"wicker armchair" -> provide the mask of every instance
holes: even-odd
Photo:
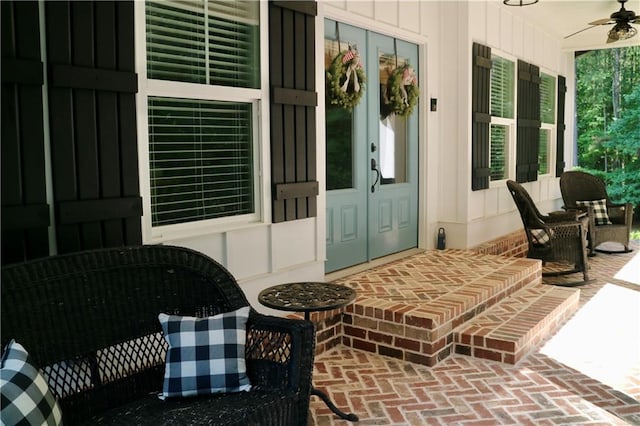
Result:
[[[568,262],[574,265],[573,269],[554,272],[543,272],[543,276],[561,275],[582,272],[584,281],[563,285],[580,285],[586,283],[589,279],[588,272],[587,249],[586,236],[588,221],[587,215],[576,212],[562,212],[543,216],[536,207],[528,192],[517,182],[509,180],[507,186],[519,211],[524,227],[528,242],[528,257],[542,260],[543,265],[547,262]]]
[[[206,396],[160,400],[157,396],[162,390],[167,346],[161,332],[158,313],[203,317],[234,310],[249,304],[233,276],[221,265],[200,253],[184,248],[157,245],[90,251],[51,257],[3,267],[1,293],[1,334],[3,347],[12,338],[23,345],[43,371],[50,388],[59,400],[65,425],[81,424],[218,425],[307,425],[315,342],[314,328],[312,322],[263,315],[251,309],[247,325],[246,362],[252,391]]]
[[[604,242],[616,242],[622,244],[624,249],[616,252],[629,252],[629,241],[633,217],[633,207],[630,203],[618,204],[612,202],[608,195],[605,182],[599,177],[580,171],[567,171],[560,176],[560,186],[565,210],[580,210],[587,211],[589,216],[589,231],[588,235],[590,254],[593,254],[597,247]],[[578,201],[592,201],[605,199],[607,212],[611,224],[596,225],[596,215],[592,206],[579,206]],[[599,251],[610,252],[606,250],[597,250]]]

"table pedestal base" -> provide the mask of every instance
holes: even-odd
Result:
[[[354,422],[356,422],[359,420],[358,416],[352,413],[347,414],[338,409],[324,392],[312,387],[311,391],[311,395],[314,395],[319,397],[323,400],[330,410],[343,419]]]
[[[298,282],[294,283],[282,284],[267,288],[259,293],[258,299],[261,304],[268,307],[287,311],[304,312],[304,319],[310,322],[310,311],[325,311],[340,308],[352,302],[355,298],[356,294],[353,289],[337,284],[318,282]],[[359,420],[355,414],[347,414],[338,409],[325,393],[311,386],[310,394],[320,397],[331,411],[343,419],[354,422]]]

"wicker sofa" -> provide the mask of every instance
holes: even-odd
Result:
[[[43,373],[62,410],[64,424],[243,425],[307,425],[315,336],[312,322],[263,315],[251,309],[247,324],[246,359],[247,371],[252,387],[251,391],[164,400],[157,398],[163,383],[167,345],[162,335],[157,313],[203,317],[230,311],[250,305],[232,275],[222,266],[206,256],[188,249],[168,246],[145,246],[89,251],[51,257],[3,267],[1,294],[1,337],[3,347],[12,338],[24,346]]]

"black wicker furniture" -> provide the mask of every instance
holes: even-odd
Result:
[[[549,215],[541,215],[527,191],[517,182],[509,180],[507,186],[519,211],[528,242],[528,257],[542,260],[544,266],[547,262],[569,263],[575,267],[569,269],[547,272],[543,271],[542,276],[548,276],[561,275],[582,272],[584,281],[558,284],[563,286],[583,285],[589,280],[588,269],[586,233],[588,225],[588,218],[586,214],[574,211],[570,212],[555,212]]]
[[[12,338],[24,346],[43,373],[60,404],[65,425],[81,424],[218,425],[307,425],[315,343],[314,327],[310,321],[263,315],[251,308],[246,328],[246,367],[252,386],[251,391],[162,400],[157,397],[162,390],[167,345],[162,335],[158,314],[162,312],[173,315],[207,317],[250,305],[233,276],[222,266],[208,257],[188,249],[169,246],[146,246],[95,250],[51,257],[3,267],[1,293],[1,337],[3,348]]]
[[[565,171],[560,178],[560,187],[565,209],[570,210],[580,210],[587,211],[589,216],[589,232],[588,236],[590,253],[593,254],[597,247],[604,242],[618,242],[624,249],[616,252],[629,252],[629,241],[633,217],[633,206],[629,203],[614,203],[608,195],[605,182],[600,177],[581,171]],[[610,223],[598,224],[596,211],[593,206],[587,205],[579,202],[605,200],[606,212]],[[601,251],[610,253],[615,251],[597,249]]]

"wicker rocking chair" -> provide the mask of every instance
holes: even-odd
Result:
[[[560,176],[560,186],[565,210],[580,210],[588,212],[589,220],[589,228],[588,237],[590,254],[592,255],[599,245],[605,242],[616,242],[623,245],[624,249],[619,251],[597,250],[608,253],[625,253],[630,251],[629,243],[633,214],[633,207],[630,203],[618,204],[612,202],[608,195],[605,182],[599,177],[580,171],[567,171]],[[592,202],[605,199],[606,211],[602,208],[599,215]],[[606,217],[610,223],[602,223],[607,222]]]
[[[572,283],[562,283],[557,285],[571,286],[582,285],[589,281],[588,270],[586,234],[588,223],[588,218],[585,213],[571,212],[562,212],[549,215],[542,215],[536,207],[528,192],[517,182],[509,180],[507,186],[519,211],[524,227],[528,242],[528,257],[542,260],[543,265],[549,262],[568,262],[574,265],[573,269],[542,273],[543,276],[555,276],[583,272],[583,281]]]

